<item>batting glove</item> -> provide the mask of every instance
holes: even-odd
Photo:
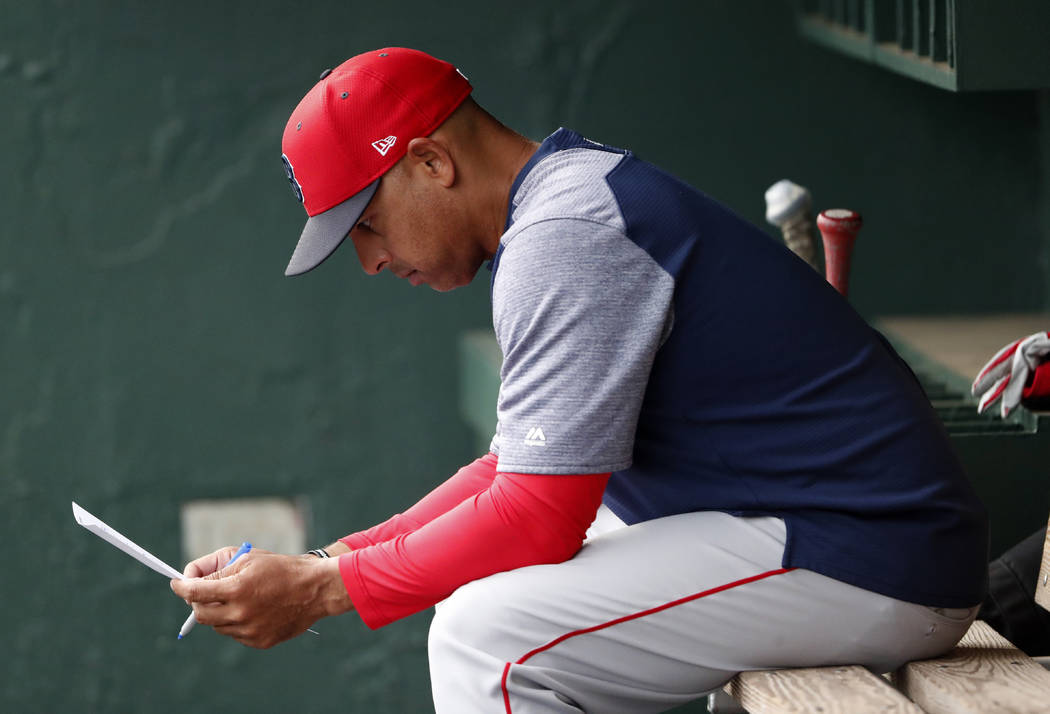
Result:
[[[982,369],[974,380],[971,391],[975,397],[979,395],[978,413],[982,413],[999,399],[1001,417],[1005,418],[1020,404],[1030,408],[1050,408],[1050,352],[1050,333],[1039,332],[1014,342],[1000,349]]]

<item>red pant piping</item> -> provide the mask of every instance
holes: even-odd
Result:
[[[522,664],[535,655],[547,650],[568,639],[577,636],[593,632],[655,613],[720,592],[780,574],[789,572],[795,568],[780,568],[726,584],[672,601],[659,606],[625,616],[597,625],[565,634],[527,653],[513,664]],[[501,679],[501,687],[507,714],[512,714],[507,683],[511,662],[506,662]]]

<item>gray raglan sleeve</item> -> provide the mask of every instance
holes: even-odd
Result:
[[[580,219],[556,219],[530,225],[506,240],[493,288],[494,328],[504,356],[498,405],[498,428],[493,444],[501,471],[524,473],[596,473],[620,470],[630,466],[638,416],[655,353],[671,325],[673,279],[646,253],[616,228]]]

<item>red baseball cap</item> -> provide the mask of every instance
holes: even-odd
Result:
[[[284,275],[298,275],[313,269],[334,252],[355,225],[377,189],[380,177],[403,157],[410,139],[432,134],[471,93],[472,88],[466,77],[450,64],[416,50],[401,48],[386,48],[354,56],[333,70],[326,70],[290,115],[282,139],[282,160],[293,190],[309,216]]]

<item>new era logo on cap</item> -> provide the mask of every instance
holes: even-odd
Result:
[[[372,142],[372,146],[378,151],[381,156],[385,156],[391,147],[393,147],[396,142],[396,136],[388,136],[385,138]]]

